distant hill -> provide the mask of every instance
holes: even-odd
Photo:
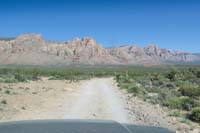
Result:
[[[174,63],[200,63],[200,54],[196,54],[179,51],[177,51],[161,48],[153,44],[148,46],[144,48],[134,45],[116,47],[112,48],[105,48],[98,44],[93,38],[87,37],[81,39],[77,38],[71,41],[66,42],[48,41],[43,39],[42,35],[30,34],[26,34],[13,38],[0,38],[0,65],[7,65],[12,64],[19,65],[17,64],[32,65],[68,65],[79,64],[100,65],[105,64],[103,65],[109,64],[116,65],[114,64],[121,65],[143,65],[147,66]]]
[[[0,41],[10,41],[16,39],[13,37],[0,37]]]

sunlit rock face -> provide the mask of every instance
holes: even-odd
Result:
[[[86,37],[81,39],[80,38],[76,38],[71,41],[63,42],[47,41],[43,39],[42,35],[38,34],[26,34],[16,37],[15,39],[5,40],[0,39],[0,64],[12,64],[45,65],[55,65],[60,64],[60,65],[83,64],[97,65],[108,64],[133,64],[146,65],[144,64],[156,65],[166,63],[175,63],[182,62],[186,63],[195,62],[200,62],[200,56],[197,54],[193,54],[180,51],[176,51],[160,48],[156,45],[150,45],[144,48],[142,48],[136,45],[115,47],[116,48],[105,48],[96,42],[96,40],[90,37]]]

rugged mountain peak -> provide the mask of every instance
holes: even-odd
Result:
[[[96,43],[96,40],[94,38],[90,37],[84,37],[83,36],[82,41],[95,41]]]
[[[24,34],[19,36],[14,40],[19,41],[24,41],[28,40],[37,41],[44,41],[43,36],[40,34]]]
[[[76,38],[74,39],[70,42],[67,43],[73,43],[71,44],[78,45],[89,46],[93,46],[97,45],[97,44],[96,40],[90,37],[85,37],[81,39],[80,38]]]
[[[80,42],[82,40],[79,38],[75,38],[71,41],[66,42],[68,43],[72,42],[76,43],[74,42]]]
[[[154,44],[152,44],[148,45],[148,46],[144,48],[144,52],[145,51],[147,55],[151,56],[156,55],[156,56],[161,54],[161,50],[158,46]]]
[[[132,51],[141,51],[142,49],[142,48],[136,45],[133,45],[129,47],[129,50]]]
[[[82,42],[86,44],[87,45],[92,45],[93,46],[97,44],[96,40],[90,37],[84,37],[82,40]]]
[[[157,51],[161,49],[155,44],[151,44],[144,48],[146,50],[151,51],[154,52],[152,51]]]
[[[17,37],[16,39],[0,40],[0,63],[11,64],[21,63],[25,62],[29,64],[33,63],[40,64],[44,64],[49,63],[56,64],[55,62],[62,64],[144,64],[159,64],[173,62],[200,62],[200,56],[195,54],[186,53],[181,51],[176,51],[160,48],[156,45],[152,44],[144,48],[142,48],[136,45],[128,45],[112,48],[107,49],[98,44],[94,38],[88,37],[80,38],[76,38],[71,41],[64,43],[50,42],[43,39],[42,35],[38,34],[25,34]],[[40,59],[42,61],[37,63]],[[19,60],[15,59],[18,58]],[[43,62],[46,61],[46,63]]]

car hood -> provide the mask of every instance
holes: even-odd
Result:
[[[3,133],[162,133],[172,133],[174,132],[167,129],[166,129],[158,127],[145,126],[141,126],[128,124],[121,124],[117,122],[113,121],[92,120],[27,120],[29,121],[24,121],[6,122],[0,123],[0,132]]]

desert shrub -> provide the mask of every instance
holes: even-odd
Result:
[[[150,76],[151,81],[158,80],[159,80],[160,76],[160,74],[158,73],[155,73],[151,74],[151,78]]]
[[[14,76],[17,81],[20,82],[25,82],[26,80],[25,76],[21,74],[17,73],[14,75]]]
[[[10,90],[6,90],[5,93],[6,94],[10,94],[11,93]]]
[[[152,81],[152,85],[154,86],[158,86],[157,87],[162,85],[162,82],[160,81]]]
[[[182,95],[191,97],[200,96],[200,87],[198,87],[190,84],[188,85],[182,85],[179,90],[180,91]]]
[[[129,78],[126,74],[126,76],[122,76],[120,80],[120,82],[129,83]]]
[[[164,105],[174,109],[181,109],[182,107],[182,103],[180,98],[176,97],[169,99],[164,103]]]
[[[152,81],[151,81],[147,79],[144,79],[138,82],[143,86],[148,88],[152,85]]]
[[[129,85],[127,89],[129,93],[138,93],[140,89],[138,86],[134,85]]]
[[[32,77],[28,80],[32,80],[35,81],[40,79],[38,75],[34,74],[30,76]]]
[[[183,97],[182,99],[181,97],[182,105],[182,109],[185,110],[190,111],[195,105],[196,107],[196,105],[195,101],[191,98],[187,97]]]
[[[181,95],[175,90],[169,90],[168,88],[164,88],[159,91],[157,92],[159,93],[158,97],[159,103],[163,104],[164,103],[169,99],[171,99],[173,97],[178,97]]]
[[[150,96],[152,97],[148,97],[148,101],[153,104],[160,104],[161,102],[159,98],[159,96]]]
[[[177,73],[179,73],[174,69],[172,69],[167,75],[166,77],[172,81],[175,81]]]
[[[181,115],[180,111],[178,110],[173,110],[169,112],[169,116],[171,116],[180,117]]]
[[[176,87],[177,86],[173,83],[167,83],[165,86],[170,89],[175,89]]]
[[[7,83],[13,83],[17,82],[17,80],[13,78],[7,78],[2,81],[2,82]]]
[[[120,76],[120,74],[116,74],[115,76],[115,80],[118,82],[120,79],[121,74]]]
[[[120,83],[122,82],[118,83],[118,87],[120,87],[122,89],[126,89],[130,86],[132,85],[129,83]]]
[[[51,76],[51,78],[50,76],[48,80],[61,80],[65,79],[59,76]]]
[[[183,118],[179,121],[182,123],[184,123],[191,126],[191,124],[192,124],[190,120],[186,118]]]
[[[164,81],[160,80],[158,82],[159,86],[163,85],[164,83]]]
[[[144,90],[142,87],[137,86],[133,84],[129,86],[128,87],[127,89],[129,93],[142,94],[146,94],[145,88]]]
[[[156,93],[160,90],[156,87],[146,87],[146,89],[148,92],[149,93]]]
[[[1,70],[0,68],[0,75],[7,75],[10,71],[10,70],[6,68],[2,68]]]
[[[4,98],[1,102],[3,104],[7,104],[7,102]]]
[[[195,107],[194,109],[193,107],[190,117],[191,119],[196,121],[200,122],[200,107]]]
[[[190,110],[191,108],[195,106],[195,104],[194,100],[188,97],[175,97],[168,99],[164,104],[164,105],[170,107],[168,108],[177,109]]]
[[[196,77],[199,78],[200,78],[200,71],[197,71],[196,73]]]

